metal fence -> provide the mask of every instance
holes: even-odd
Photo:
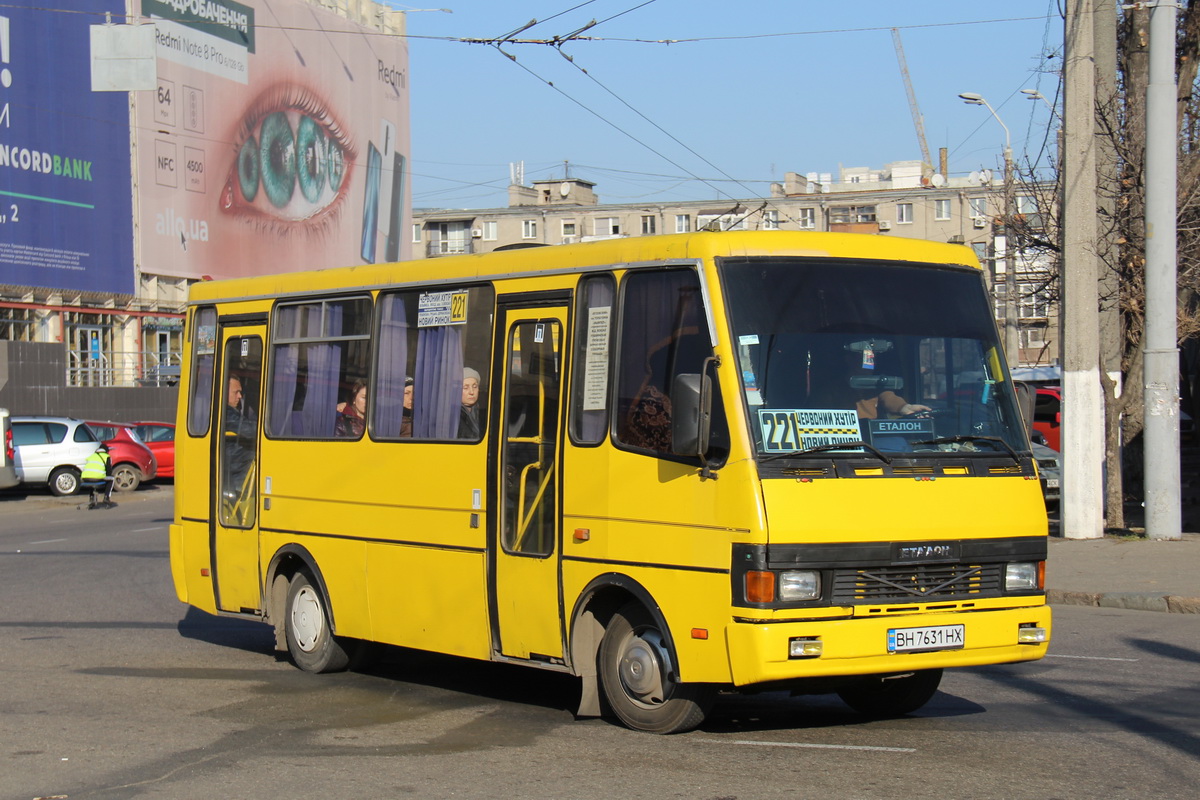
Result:
[[[175,386],[179,381],[182,355],[178,352],[136,351],[131,352],[115,351],[95,352],[90,350],[68,349],[67,355],[66,386],[83,387]]]

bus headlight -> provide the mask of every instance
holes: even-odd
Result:
[[[797,601],[817,599],[820,595],[820,575],[818,571],[812,570],[793,570],[780,572],[778,585],[779,599],[783,601]]]
[[[1040,567],[1042,562],[1015,562],[1006,564],[1005,579],[1005,591],[1016,591],[1037,590],[1040,586]]]

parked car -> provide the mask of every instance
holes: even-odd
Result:
[[[1059,452],[1033,441],[1032,446],[1033,454],[1036,462],[1045,502],[1048,508],[1057,504],[1061,497],[1061,468]]]
[[[107,447],[110,457],[110,473],[114,479],[114,489],[118,491],[134,491],[144,481],[153,480],[157,474],[157,461],[154,454],[146,444],[142,442],[131,425],[123,423],[88,421],[87,424]]]
[[[173,423],[144,421],[131,423],[134,429],[143,442],[148,446],[155,455],[157,460],[159,478],[174,478],[175,425]]]
[[[1034,406],[1034,428],[1045,436],[1045,445],[1056,451],[1061,451],[1061,432],[1062,416],[1061,412],[1062,398],[1062,388],[1058,386],[1038,386],[1036,392]]]
[[[100,441],[84,421],[68,417],[42,416],[11,416],[11,427],[15,466],[19,481],[28,484],[47,484],[51,492],[58,496],[72,495],[79,490],[81,470],[88,457],[99,448]]]
[[[7,409],[0,408],[0,489],[9,488],[18,484],[19,480],[16,472],[14,447],[12,437],[10,417]]]

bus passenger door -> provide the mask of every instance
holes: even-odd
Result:
[[[503,341],[497,344],[502,353],[495,374],[493,397],[499,400],[498,414],[493,414],[493,466],[489,506],[492,510],[490,585],[493,645],[502,655],[521,658],[561,659],[563,655],[559,573],[561,501],[561,419],[567,306],[506,309],[501,299]]]
[[[258,444],[260,432],[262,371],[264,327],[260,326],[222,327],[222,380],[215,395],[220,412],[216,415],[213,500],[212,525],[212,570],[218,610],[247,613],[260,608],[259,559],[257,516],[258,488]]]

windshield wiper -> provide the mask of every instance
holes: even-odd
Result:
[[[1020,458],[1016,451],[1001,437],[976,435],[954,435],[927,440],[913,441],[913,445],[933,445],[972,442],[982,442],[998,443],[1007,451],[1016,463],[1020,464]]]
[[[775,453],[761,457],[759,461],[764,462],[787,458],[795,458],[814,453],[834,451],[860,447],[868,451],[886,464],[890,465],[891,459],[883,453],[866,442],[860,440],[847,442],[826,444],[809,448],[802,450],[784,453]]]

